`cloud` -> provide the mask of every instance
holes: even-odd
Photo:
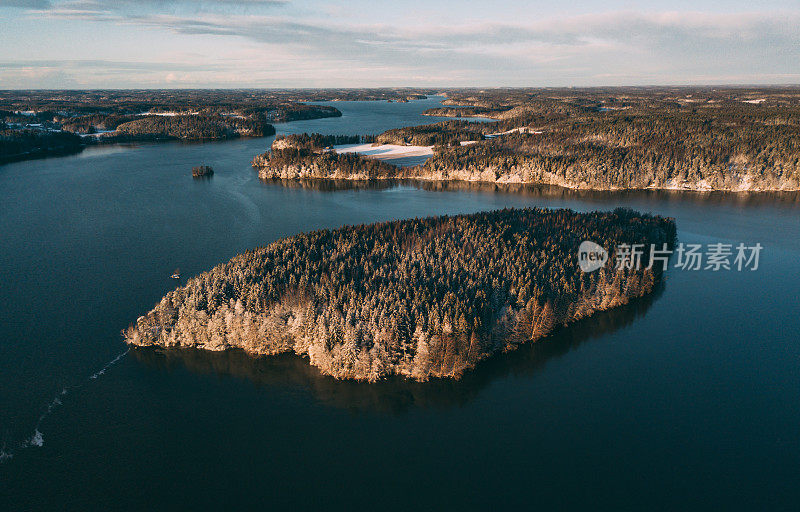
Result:
[[[259,11],[289,5],[289,0],[2,0],[0,7],[14,7],[36,12],[68,17],[80,16],[105,18],[113,14],[180,12],[191,13],[214,12],[246,12]]]
[[[343,43],[349,46],[384,48],[407,50],[447,50],[466,47],[488,46],[527,43],[537,43],[558,46],[584,46],[598,40],[652,45],[663,41],[736,41],[752,43],[763,41],[794,44],[800,41],[800,13],[724,15],[666,13],[650,15],[623,12],[617,13],[556,19],[526,25],[496,24],[488,23],[467,25],[427,26],[409,29],[388,24],[367,25],[302,22],[279,17],[237,16],[228,17],[208,16],[202,20],[170,15],[123,16],[119,20],[166,28],[180,33],[236,35],[263,42],[296,42],[311,46],[318,45],[331,46],[335,43]]]
[[[284,46],[309,57],[330,58],[357,58],[363,62],[444,65],[472,60],[475,66],[502,66],[507,58],[510,64],[557,62],[569,60],[579,63],[601,55],[609,59],[654,58],[662,62],[704,64],[721,58],[741,62],[774,62],[775,55],[791,55],[800,58],[800,17],[796,14],[767,15],[763,14],[721,15],[664,13],[660,14],[642,14],[624,12],[557,19],[526,25],[493,24],[489,23],[457,26],[427,26],[410,29],[391,25],[349,25],[301,22],[278,17],[206,17],[201,20],[162,15],[128,18],[125,22],[157,27],[183,34],[200,35],[235,36],[266,44]]]
[[[175,6],[235,4],[232,0],[200,2],[158,0],[110,2],[79,0],[57,3],[32,15],[38,18],[77,19],[154,29],[194,39],[210,38],[234,58],[212,66],[207,58],[160,69],[156,62],[145,64],[155,81],[162,70],[173,73],[169,79],[201,84],[233,83],[244,76],[243,86],[359,85],[394,85],[410,81],[422,85],[599,85],[661,83],[800,81],[800,12],[718,13],[686,12],[649,13],[622,11],[559,17],[517,23],[461,22],[456,18],[446,26],[421,19],[417,24],[353,22],[346,17],[324,20],[303,16],[279,16],[270,10],[265,14],[218,12],[186,13],[169,9]],[[275,7],[283,2],[251,0],[250,4]],[[124,5],[159,7],[142,11]],[[122,63],[107,64],[112,69],[123,69]],[[75,61],[64,68],[76,69]]]
[[[0,7],[13,7],[27,9],[46,9],[51,7],[52,3],[48,0],[4,0],[0,3]]]

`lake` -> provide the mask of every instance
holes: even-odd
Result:
[[[650,192],[592,193],[545,187],[510,187],[392,183],[377,185],[261,182],[249,164],[253,156],[268,149],[272,137],[200,144],[177,143],[90,148],[75,156],[15,163],[0,168],[0,510],[284,509],[301,510],[532,508],[598,510],[797,510],[800,475],[800,196],[793,194],[746,195]],[[604,211],[623,206],[676,218],[680,242],[763,244],[758,271],[690,271],[671,268],[663,285],[650,297],[563,328],[539,343],[490,359],[459,381],[352,383],[326,378],[293,354],[255,360],[241,353],[138,350],[127,353],[119,332],[177,285],[168,276],[179,266],[184,280],[253,247],[304,231],[394,219],[526,206]],[[362,134],[438,120],[420,113],[440,104],[441,97],[407,103],[335,102],[343,117],[277,124],[278,133]],[[214,167],[213,178],[193,181],[190,168],[203,164]]]

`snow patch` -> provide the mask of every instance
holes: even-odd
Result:
[[[391,144],[375,145],[369,143],[365,144],[354,144],[334,146],[334,150],[338,153],[356,153],[382,160],[387,159],[401,158],[413,156],[429,156],[433,155],[433,146],[408,146]]]

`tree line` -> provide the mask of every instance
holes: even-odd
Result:
[[[56,132],[37,130],[12,130],[0,122],[0,164],[15,161],[48,156],[74,154],[83,150],[83,145],[80,137],[72,133]]]
[[[326,135],[318,133],[304,133],[300,134],[278,135],[274,140],[271,146],[273,150],[287,148],[303,149],[320,152],[330,147],[338,145],[370,143],[375,141],[375,137],[370,135]]]
[[[459,145],[463,141],[476,141],[483,140],[485,134],[491,133],[494,123],[490,123],[488,128],[484,123],[479,123],[453,120],[432,124],[400,128],[386,131],[375,137],[375,142],[379,144],[390,144],[424,146],[442,146]]]
[[[288,147],[281,149],[275,149],[256,156],[252,162],[253,167],[257,169],[261,179],[296,179],[300,178],[345,179],[381,179],[395,177],[403,171],[395,166],[376,159],[365,158],[355,153],[338,153],[330,151],[320,153],[313,149]]]
[[[558,122],[532,125],[539,133],[512,133],[477,145],[441,148],[418,171],[422,175],[458,176],[463,179],[555,184],[579,188],[694,188],[727,190],[750,189],[775,190],[800,188],[800,121],[775,115],[750,117],[734,113],[692,113],[678,112],[645,115],[622,113],[605,116],[566,117]]]
[[[275,134],[274,126],[266,122],[265,116],[253,118],[243,118],[228,116],[177,115],[173,116],[147,116],[120,124],[115,128],[121,137],[130,136],[159,137],[185,140],[224,139],[245,136],[257,137]]]

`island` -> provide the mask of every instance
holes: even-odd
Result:
[[[301,355],[324,374],[343,379],[370,381],[395,376],[422,381],[432,378],[457,378],[487,357],[542,338],[555,329],[604,310],[620,306],[653,291],[663,278],[663,269],[643,259],[640,266],[617,265],[614,249],[618,244],[674,245],[676,230],[674,220],[621,209],[610,212],[577,213],[570,210],[506,209],[475,214],[404,220],[315,231],[286,238],[246,252],[191,279],[186,284],[168,293],[156,306],[124,331],[125,342],[136,347],[188,347],[216,351],[236,348],[258,357],[290,352]],[[578,246],[586,239],[603,246],[611,256],[604,268],[584,273],[578,266]]]
[[[205,165],[197,166],[192,168],[192,176],[195,178],[200,178],[209,177],[214,174],[212,167]]]
[[[330,151],[287,151],[288,146],[254,157],[253,164],[262,178],[366,180],[411,178],[419,180],[554,185],[573,189],[596,190],[644,189],[747,192],[800,191],[800,90],[794,88],[737,89],[731,88],[626,88],[622,89],[453,91],[448,94],[448,107],[425,112],[432,115],[478,115],[497,119],[490,122],[449,121],[390,130],[374,137],[375,150],[345,156],[335,147]],[[383,156],[390,145],[404,146],[420,155],[427,151],[431,158],[412,166],[391,166]]]

